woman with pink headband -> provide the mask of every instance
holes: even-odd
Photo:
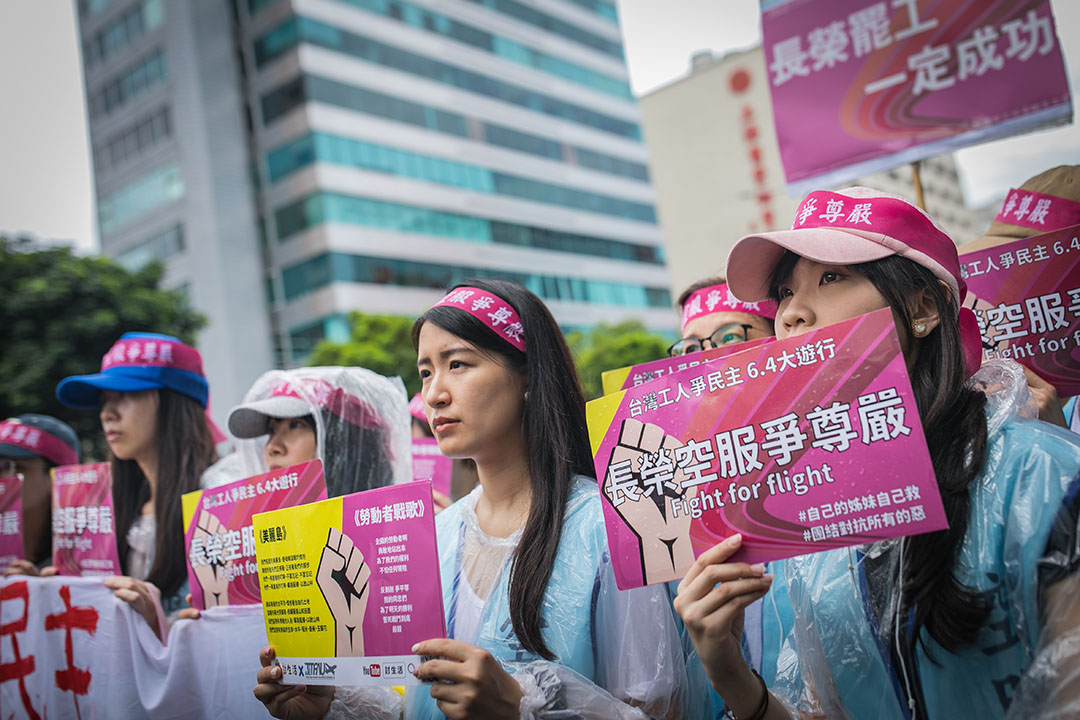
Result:
[[[526,289],[506,281],[476,281],[457,287],[416,321],[413,328],[425,413],[444,455],[475,460],[480,482],[474,490],[435,518],[448,639],[425,640],[412,648],[418,655],[439,657],[421,664],[415,673],[433,684],[407,688],[405,699],[376,689],[279,686],[272,647],[263,651],[255,694],[279,718],[345,717],[430,719],[441,718],[670,718],[682,717],[685,707],[685,675],[681,650],[665,592],[657,587],[618,592],[608,555],[600,500],[586,428],[583,396],[565,339],[544,304]]]
[[[792,229],[744,237],[731,249],[727,269],[734,294],[747,301],[777,300],[776,336],[788,338],[882,308],[892,308],[949,526],[945,531],[798,557],[762,566],[726,562],[742,541],[736,534],[701,555],[680,584],[674,607],[684,621],[715,691],[738,720],[810,717],[872,717],[887,720],[959,717],[1080,717],[1080,585],[1076,572],[1080,564],[1080,442],[1066,430],[1017,414],[1028,398],[1025,376],[1011,360],[980,366],[981,345],[975,317],[959,304],[966,290],[954,244],[931,218],[904,198],[859,187],[838,192],[814,191],[800,204]],[[753,618],[743,610],[763,597],[762,611]],[[998,391],[988,394],[985,380],[993,380]]]
[[[962,253],[986,249],[1057,230],[1080,225],[1080,165],[1053,167],[1030,178],[1017,188],[1009,190],[998,213],[982,237],[959,248]],[[1080,415],[1076,397],[1063,404],[1055,387],[1030,369],[1025,368],[1029,386],[1039,406],[1041,419],[1061,425],[1080,433]]]
[[[208,418],[209,389],[198,350],[162,333],[125,333],[104,356],[100,373],[65,378],[57,387],[57,398],[70,408],[97,409],[111,454],[115,527],[120,560],[126,575],[107,579],[104,583],[141,615],[162,638],[168,633],[164,613],[179,612],[188,590],[180,496],[198,488],[201,474],[217,459],[215,443],[226,438]]]
[[[776,312],[776,304],[770,301],[745,303],[736,298],[722,277],[710,277],[695,283],[682,292],[678,300],[681,316],[681,326],[682,338],[667,349],[672,357],[699,352],[703,350],[765,338],[774,335],[773,322]]]

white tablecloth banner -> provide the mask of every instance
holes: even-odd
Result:
[[[16,578],[0,579],[0,718],[111,720],[115,718],[207,718],[211,719],[266,718],[268,713],[252,694],[260,649],[267,644],[261,606],[215,607],[197,620],[175,621],[164,646],[144,620],[95,578]]]

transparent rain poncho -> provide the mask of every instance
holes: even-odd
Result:
[[[411,463],[410,426],[407,395],[400,377],[388,378],[366,369],[354,367],[309,367],[285,371],[272,369],[259,377],[243,399],[245,404],[271,397],[275,389],[288,382],[291,392],[309,405],[307,414],[313,418],[316,427],[317,457],[323,461],[329,498],[412,479]],[[206,488],[267,472],[263,453],[269,436],[263,435],[257,438],[236,440],[236,450],[206,471],[201,481],[202,487]]]
[[[555,566],[546,591],[543,612],[545,640],[558,659],[550,663],[524,650],[514,635],[509,613],[508,584],[510,564],[520,533],[504,538],[489,537],[479,528],[474,510],[483,488],[478,488],[436,517],[444,605],[449,636],[489,651],[517,681],[524,694],[520,707],[522,720],[559,720],[573,718],[682,718],[687,709],[686,677],[681,645],[668,598],[662,585],[619,592],[616,587],[607,547],[599,495],[595,480],[578,476],[568,503]],[[417,720],[443,717],[425,686],[407,688],[405,699],[372,688],[338,688],[328,718],[403,718]],[[470,604],[469,589],[480,602],[471,622],[462,622],[469,613],[457,608]]]
[[[1021,367],[1010,361],[993,361],[972,379],[988,396],[988,450],[983,470],[971,486],[970,522],[955,571],[964,584],[986,593],[993,608],[974,644],[951,653],[938,646],[924,630],[914,657],[889,653],[897,634],[906,630],[909,617],[897,618],[901,598],[897,580],[904,565],[904,544],[899,539],[804,556],[769,564],[776,578],[754,622],[753,644],[748,653],[775,695],[796,717],[901,719],[912,717],[909,707],[926,707],[917,717],[1035,718],[1080,718],[1080,591],[1076,590],[1080,544],[1077,517],[1080,482],[1080,441],[1075,434],[1031,418],[1036,413]],[[914,678],[906,692],[901,677]]]

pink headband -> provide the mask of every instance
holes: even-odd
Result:
[[[203,376],[201,358],[197,350],[183,343],[158,339],[124,339],[117,341],[102,359],[101,371],[114,367],[132,366],[143,367],[167,367],[186,371]]]
[[[10,444],[32,452],[53,462],[58,465],[69,465],[78,463],[78,455],[73,449],[57,437],[42,430],[15,420],[6,420],[0,423],[0,443]]]
[[[1080,203],[1056,196],[1024,190],[1011,189],[994,221],[1047,232],[1075,225],[1080,223]]]
[[[424,409],[424,403],[421,394],[417,393],[411,399],[408,407],[411,416],[421,421],[426,423],[427,421],[426,415]]]
[[[497,296],[486,291],[474,287],[465,286],[454,289],[432,307],[453,307],[463,310],[479,320],[502,338],[522,352],[526,352],[523,327],[517,314],[509,304]]]
[[[348,393],[342,388],[333,386],[328,381],[311,378],[302,378],[295,381],[287,381],[279,384],[272,389],[270,397],[292,397],[308,403],[313,402],[355,426],[368,429],[381,427],[370,407],[360,399]],[[303,386],[303,394],[296,388],[297,383]]]
[[[732,312],[745,313],[765,318],[771,320],[775,319],[777,307],[774,301],[744,302],[737,299],[726,284],[719,284],[698,290],[691,294],[683,306],[682,315],[682,328],[684,332],[688,323],[697,318],[709,314],[723,312]]]

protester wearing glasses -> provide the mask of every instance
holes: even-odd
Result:
[[[733,297],[723,277],[711,277],[693,284],[681,294],[678,301],[681,311],[681,324],[682,338],[667,349],[671,357],[694,353],[722,346],[731,345],[772,336],[776,305],[770,301],[744,303]]]
[[[837,192],[817,191],[806,198],[791,230],[746,236],[734,246],[727,263],[736,294],[747,300],[777,300],[777,337],[790,338],[878,309],[892,309],[948,523],[948,530],[791,558],[764,566],[727,562],[740,545],[741,535],[731,536],[700,555],[680,585],[674,607],[686,624],[713,687],[739,720],[821,717],[928,718],[1072,718],[1080,716],[1080,614],[1078,610],[1080,443],[1073,434],[1051,424],[1018,416],[1029,398],[1024,374],[1012,360],[981,365],[981,339],[974,313],[959,304],[967,291],[953,242],[934,220],[904,198],[859,187]],[[807,209],[826,205],[860,210],[836,222]],[[753,619],[745,609],[763,597],[762,613]]]

